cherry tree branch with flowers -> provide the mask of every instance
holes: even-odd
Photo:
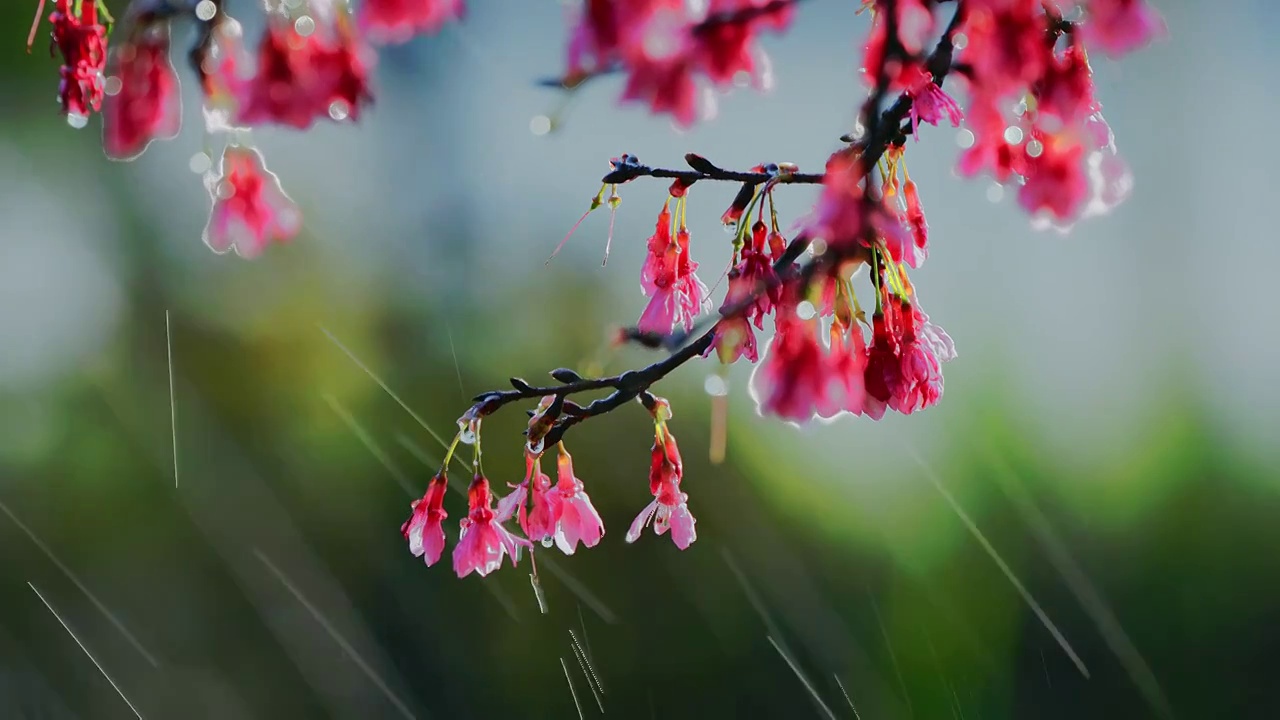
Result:
[[[796,424],[848,414],[879,420],[890,409],[907,415],[937,404],[943,393],[942,365],[956,356],[952,339],[925,314],[908,273],[928,258],[930,230],[904,156],[924,125],[965,125],[958,172],[1018,184],[1018,201],[1038,225],[1064,229],[1082,218],[1104,213],[1127,197],[1133,182],[1095,97],[1088,52],[1122,57],[1166,31],[1146,0],[861,0],[871,26],[861,55],[866,93],[855,126],[819,173],[772,161],[741,171],[724,169],[694,152],[684,156],[688,170],[648,166],[627,153],[613,159],[583,219],[603,206],[617,213],[620,185],[647,178],[672,181],[646,247],[640,287],[650,301],[635,325],[618,330],[617,338],[668,353],[648,366],[605,377],[584,378],[568,368],[550,372],[557,384],[537,385],[512,377],[512,389],[481,393],[462,417],[443,464],[402,528],[412,553],[433,566],[444,554],[446,471],[461,445],[472,447],[472,478],[452,565],[459,576],[488,574],[540,542],[569,554],[602,541],[604,524],[577,476],[564,441],[570,428],[638,400],[655,423],[649,479],[651,501],[632,522],[625,539],[634,542],[649,524],[684,550],[697,538],[668,404],[653,389],[679,366],[714,354],[721,368],[743,360],[755,364],[750,390],[761,412]],[[356,122],[372,101],[376,46],[406,42],[464,17],[464,0],[362,0],[354,11],[346,0],[266,0],[267,27],[253,55],[244,48],[242,29],[220,0],[132,0],[115,31],[103,0],[51,0],[51,48],[61,55],[59,98],[69,125],[83,128],[95,112],[103,116],[103,149],[113,160],[133,159],[155,141],[176,137],[181,121],[178,72],[170,60],[170,24],[194,21],[199,31],[187,57],[202,90],[206,153],[221,143],[219,163],[203,174],[212,205],[203,240],[216,252],[251,258],[297,235],[304,219],[251,140],[251,128],[277,124],[304,131],[317,122]],[[697,121],[702,86],[726,89],[745,79],[762,89],[767,82],[758,36],[788,30],[798,0],[584,0],[571,21],[564,72],[553,85],[577,93],[589,78],[624,75],[621,103],[644,105],[686,127]],[[719,217],[732,234],[727,288],[717,312],[690,256],[689,193],[704,182],[737,182],[739,192]],[[485,417],[518,403],[534,403],[523,443],[526,477],[502,498],[496,497],[482,468],[481,427]],[[773,197],[782,187],[801,183],[823,188],[813,211],[783,230]],[[855,292],[853,278],[865,265],[872,288],[867,314]],[[553,446],[557,455],[554,485],[540,463]],[[774,333],[762,346],[756,336],[771,316]],[[943,86],[954,79],[965,106]]]

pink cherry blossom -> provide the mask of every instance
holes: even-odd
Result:
[[[816,404],[818,417],[830,419],[842,413],[862,416],[866,403],[865,372],[868,359],[867,350],[861,328],[856,322],[852,322],[846,327],[837,320],[830,327],[830,351],[827,360],[826,385]]]
[[[1018,190],[1018,203],[1030,214],[1046,212],[1058,221],[1070,221],[1076,219],[1084,206],[1089,194],[1089,184],[1084,163],[1086,150],[1079,136],[1074,133],[1064,133],[1045,135],[1037,133],[1036,140],[1041,143],[1041,152],[1033,157],[1028,157],[1026,165],[1026,182]]]
[[[447,486],[447,478],[442,472],[431,479],[423,498],[414,501],[411,505],[413,512],[409,520],[405,522],[401,529],[402,533],[408,541],[410,550],[415,557],[423,557],[426,565],[431,566],[440,560],[445,544],[445,537],[442,523],[448,516],[442,505]]]
[[[465,0],[362,0],[358,13],[358,24],[368,41],[380,44],[398,44],[406,42],[416,35],[437,32],[447,22],[461,18],[465,11]]]
[[[937,126],[945,116],[953,127],[959,127],[964,115],[956,101],[934,82],[934,76],[919,66],[905,72],[907,89],[906,93],[913,101],[909,112],[912,125],[912,132],[917,142],[920,140],[918,126],[921,121]]]
[[[1167,34],[1167,26],[1159,14],[1144,0],[1085,0],[1086,17],[1080,33],[1089,45],[1100,49],[1109,56],[1119,57],[1142,47],[1151,41]]]
[[[641,280],[642,290],[651,299],[638,322],[640,331],[664,334],[670,333],[675,325],[682,325],[687,331],[692,329],[694,319],[702,310],[708,290],[695,273],[699,265],[689,258],[689,234],[687,228],[681,226],[672,238],[671,215],[668,200],[659,214],[654,235],[648,240],[648,254],[642,270]]]
[[[829,372],[825,350],[818,336],[818,317],[803,319],[797,314],[796,305],[779,307],[775,315],[776,332],[765,350],[763,358],[751,376],[750,391],[761,413],[769,414],[798,423],[805,423],[813,417],[819,404],[824,402],[829,388]]]
[[[550,494],[558,498],[559,516],[555,527],[554,540],[558,548],[567,555],[573,555],[579,543],[590,549],[598,544],[605,533],[603,522],[584,489],[584,484],[575,476],[570,454],[562,448],[557,460],[558,480]]]
[[[680,490],[683,469],[675,437],[660,422],[651,454],[650,487],[654,500],[642,510],[632,523],[625,538],[628,543],[635,542],[652,519],[655,534],[662,535],[671,530],[672,539],[678,548],[685,550],[697,539],[696,520],[689,511],[687,505],[688,496]]]
[[[513,566],[517,563],[520,547],[531,547],[530,541],[516,536],[502,526],[501,520],[493,508],[493,498],[488,481],[483,475],[477,474],[469,488],[469,515],[462,520],[459,540],[453,552],[453,564],[458,577],[464,577],[474,572],[482,578],[500,567],[504,556],[509,557]]]
[[[245,258],[256,258],[270,242],[286,242],[296,235],[301,225],[301,217],[297,207],[281,188],[278,178],[266,168],[262,155],[256,149],[230,144],[224,151],[218,175],[209,175],[206,180],[214,203],[203,236],[204,242],[218,254],[234,249],[237,254]]]
[[[103,103],[103,146],[108,157],[119,160],[131,159],[140,155],[153,140],[167,140],[176,137],[180,131],[182,108],[178,76],[170,59],[170,31],[168,21],[158,21],[136,31],[135,36],[118,47],[114,55],[114,74],[120,81],[119,91],[112,95],[107,95]]]

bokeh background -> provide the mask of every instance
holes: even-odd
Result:
[[[1271,660],[1280,648],[1280,474],[1275,209],[1276,50],[1269,40],[1280,14],[1273,2],[1159,2],[1172,37],[1118,64],[1095,59],[1100,97],[1137,182],[1128,203],[1063,235],[1034,232],[1008,191],[954,177],[955,130],[929,128],[908,155],[934,231],[931,259],[914,277],[930,313],[958,342],[943,404],[920,415],[798,429],[754,414],[743,367],[730,373],[728,461],[708,462],[710,364],[691,363],[658,389],[672,400],[700,540],[685,553],[652,534],[627,546],[624,529],[645,503],[650,427],[638,407],[575,429],[568,444],[609,531],[602,545],[571,557],[539,552],[542,614],[525,563],[480,581],[414,560],[397,530],[442,454],[438,442],[475,393],[561,366],[611,373],[652,360],[644,350],[609,348],[608,328],[635,320],[644,304],[636,277],[665,184],[640,181],[624,187],[609,264],[601,267],[608,217],[594,214],[551,265],[543,262],[587,204],[610,157],[626,151],[668,167],[693,150],[728,168],[783,160],[818,169],[859,103],[856,2],[807,1],[786,37],[767,39],[776,88],[722,96],[718,116],[687,132],[616,101],[618,80],[592,82],[570,101],[534,82],[562,69],[563,8],[551,2],[473,2],[467,23],[381,54],[376,106],[358,123],[255,133],[271,167],[307,214],[304,236],[254,262],[212,255],[199,241],[210,200],[188,161],[202,148],[197,95],[187,79],[185,132],[126,165],[102,157],[97,126],[74,132],[56,113],[57,62],[22,48],[32,3],[4,3],[0,64],[0,717],[127,718],[133,713],[46,606],[42,596],[145,718],[413,718],[720,717],[1005,718],[1277,717]],[[711,285],[725,262],[727,240],[716,220],[736,188],[705,186],[690,193],[693,251]],[[521,473],[518,411],[486,423],[489,475],[513,483]],[[812,188],[779,192],[786,218],[810,208]],[[229,3],[254,35],[253,3]],[[351,356],[386,382],[410,415]],[[447,504],[454,521],[466,510],[455,494]]]

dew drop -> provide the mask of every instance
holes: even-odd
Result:
[[[542,547],[547,548],[551,548],[554,543],[553,539],[550,537],[546,537],[541,540]]]
[[[738,231],[738,223],[734,221],[723,224],[723,229],[727,235],[735,235]]]
[[[83,114],[71,112],[66,115],[66,120],[69,126],[75,129],[81,129],[87,126],[88,122],[88,116]]]
[[[108,96],[114,96],[120,93],[122,89],[122,80],[117,76],[107,76],[104,81],[104,93]]]
[[[803,320],[808,320],[814,317],[817,313],[816,309],[812,303],[806,300],[799,303],[796,308],[796,313],[799,318]]]
[[[552,119],[545,115],[538,115],[531,118],[529,125],[531,133],[536,136],[542,136],[548,134],[552,128]]]
[[[956,135],[956,142],[959,147],[963,149],[967,149],[973,147],[976,139],[972,131],[966,128],[961,128]]]
[[[308,37],[315,31],[316,25],[314,19],[308,15],[304,15],[297,18],[294,24],[294,28],[297,34],[303,37]]]
[[[1038,157],[1043,153],[1044,147],[1042,142],[1033,138],[1026,145],[1026,152],[1028,156],[1034,158]]]
[[[987,188],[986,194],[987,200],[993,203],[998,203],[1003,198],[1004,192],[1004,186],[998,183],[996,183]]]
[[[470,445],[474,444],[476,437],[474,432],[467,426],[463,424],[458,436],[461,443],[466,445]]]
[[[1008,126],[1003,133],[1004,140],[1009,144],[1016,144],[1022,141],[1024,135],[1022,129],[1017,126]]]
[[[198,19],[202,21],[209,21],[217,14],[217,5],[211,0],[202,0],[195,5],[195,14]]]
[[[335,100],[330,104],[328,112],[331,118],[336,121],[341,121],[346,119],[349,114],[349,106],[344,100]]]
[[[206,172],[211,168],[212,162],[210,157],[205,152],[197,152],[189,159],[189,169],[196,174],[202,174]]]
[[[709,395],[715,397],[723,396],[727,394],[728,388],[727,384],[721,376],[712,374],[714,375],[708,375],[704,383],[705,392]]]

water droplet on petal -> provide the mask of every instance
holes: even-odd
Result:
[[[738,222],[729,222],[723,224],[724,231],[729,235],[735,235],[738,230]]]
[[[66,120],[69,126],[75,129],[81,129],[87,126],[88,122],[88,116],[78,113],[71,112],[66,115]]]
[[[294,24],[294,28],[298,35],[304,37],[308,37],[315,31],[316,27],[315,20],[308,15],[298,17]]]
[[[546,537],[541,540],[541,544],[542,544],[544,548],[551,548],[554,543],[553,539],[550,537]]]
[[[336,121],[341,121],[346,119],[349,114],[349,106],[344,100],[334,100],[329,107],[329,114],[332,119]]]
[[[195,5],[195,14],[198,19],[202,21],[209,21],[217,14],[217,4],[211,0],[202,0]]]

